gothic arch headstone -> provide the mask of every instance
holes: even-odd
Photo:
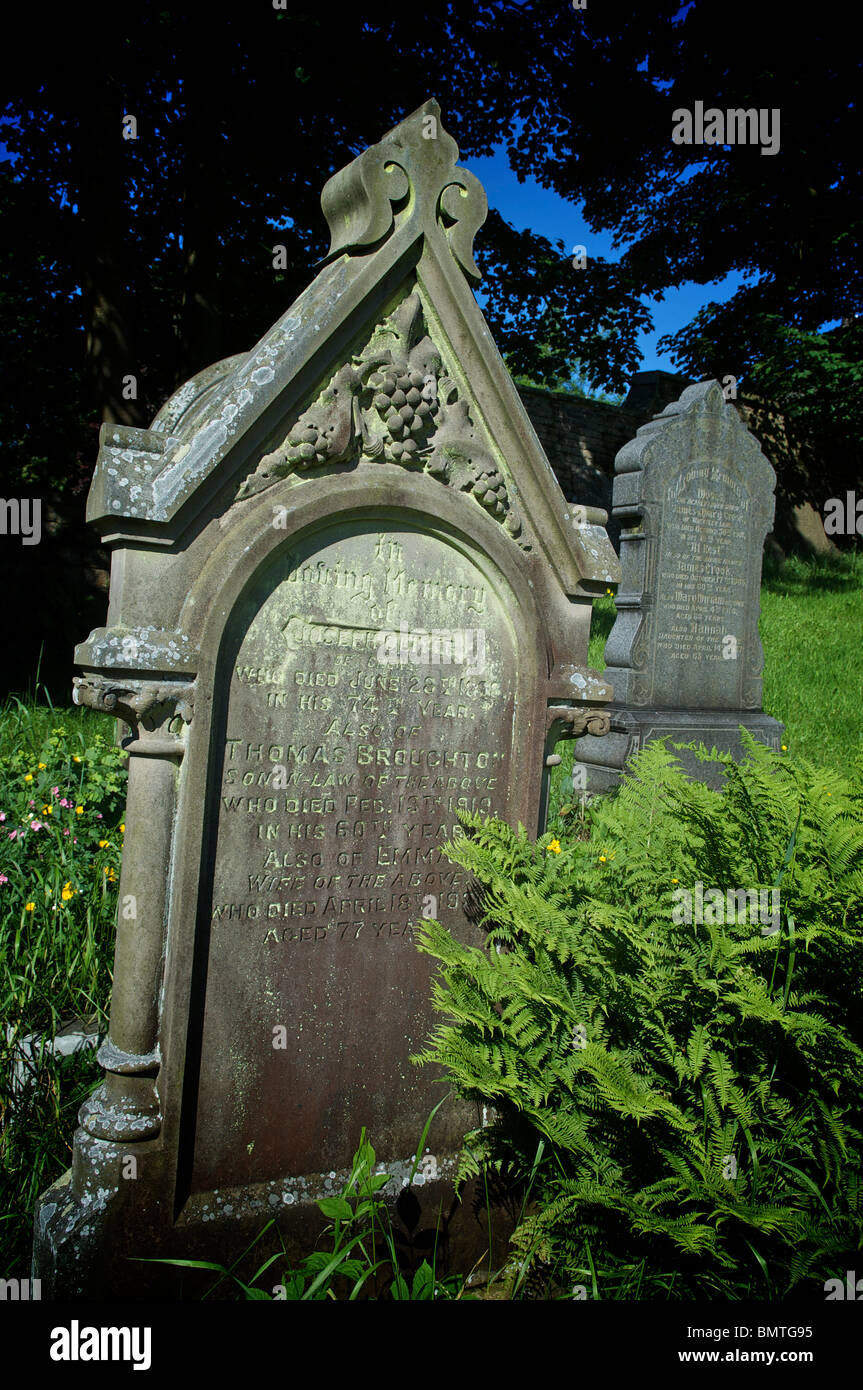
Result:
[[[430,101],[328,182],[322,195],[333,243],[319,276],[250,352],[212,367],[178,390],[146,431],[105,426],[87,514],[113,553],[109,621],[77,649],[76,699],[123,721],[130,766],[110,1036],[100,1053],[106,1081],[82,1110],[71,1172],[42,1197],[36,1224],[35,1265],[48,1295],[172,1289],[168,1267],[131,1263],[133,1255],[231,1260],[273,1216],[296,1254],[312,1248],[321,1223],[316,1200],[337,1190],[365,1125],[383,1166],[404,1184],[425,1119],[443,1093],[431,1072],[410,1065],[431,1027],[430,962],[412,943],[416,921],[434,914],[463,940],[481,941],[459,874],[440,853],[463,808],[499,815],[538,834],[544,823],[548,760],[557,737],[606,729],[610,686],[586,667],[592,598],[618,577],[602,514],[567,505],[473,297],[473,237],[486,215],[485,198]],[[450,1179],[462,1134],[482,1118],[455,1102],[440,1110],[414,1188],[422,1184],[426,1224],[451,1205]],[[486,1235],[463,1206],[443,1233],[473,1263]]]

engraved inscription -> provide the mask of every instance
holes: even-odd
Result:
[[[377,1078],[361,1123],[383,1136],[398,1124],[408,1153],[441,1091],[408,1063],[435,1021],[428,1003],[432,965],[413,943],[426,903],[457,937],[477,942],[482,938],[465,916],[465,875],[442,855],[441,844],[461,833],[459,810],[507,815],[517,711],[514,642],[505,604],[485,575],[445,539],[408,529],[382,534],[356,523],[333,537],[281,552],[237,617],[224,678],[228,688],[212,782],[213,852],[207,987],[198,1109],[199,1132],[213,1131],[213,1117],[241,1108],[195,1157],[195,1186],[203,1189],[218,1171],[222,1182],[262,1180],[317,1162],[345,1165],[357,1143],[350,1119],[362,1107],[371,1053]],[[472,671],[445,644],[439,664],[381,657],[382,640],[402,622],[411,630],[482,629],[485,646],[482,672]],[[294,1044],[288,1055],[264,1044],[274,1024],[289,1021]],[[221,1066],[207,1069],[207,1048],[222,1049]],[[417,1101],[405,1107],[406,1087]]]
[[[747,584],[749,572],[747,541],[751,502],[745,487],[710,463],[694,463],[668,487],[663,511],[656,593],[656,658],[661,665],[663,690],[653,689],[652,699],[682,705],[703,703],[703,674],[697,669],[709,663],[712,701],[715,707],[740,707],[744,661],[728,658],[729,649],[741,652],[747,637]]]

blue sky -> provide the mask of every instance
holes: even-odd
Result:
[[[477,176],[484,187],[490,204],[510,223],[520,230],[529,228],[555,242],[562,239],[570,255],[575,244],[584,245],[589,259],[591,252],[616,262],[622,254],[622,249],[612,250],[610,233],[591,234],[578,204],[572,204],[528,177],[522,184],[509,166],[505,150],[489,158],[465,158],[458,161]],[[668,355],[657,353],[656,342],[663,334],[676,331],[691,321],[699,308],[711,301],[726,302],[743,282],[743,274],[735,272],[716,284],[700,285],[690,282],[666,291],[664,300],[657,304],[645,295],[643,302],[652,309],[654,330],[639,335],[638,344],[643,355],[639,370],[679,370]]]

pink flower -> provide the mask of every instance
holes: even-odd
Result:
[[[6,813],[4,812],[0,812],[0,822],[4,822],[6,819]]]
[[[37,820],[33,820],[30,824],[30,828],[35,831],[39,831],[42,827],[42,823]]]
[[[102,819],[103,817],[102,813],[97,813],[96,816],[97,819]]]
[[[17,830],[13,830],[13,831],[9,833],[8,837],[11,841],[18,837],[19,833]]]
[[[70,833],[70,832],[68,828],[67,828],[63,830],[63,835],[67,837]]]
[[[0,884],[4,884],[8,882],[8,876],[0,874]]]
[[[51,789],[53,795],[57,796],[59,792],[59,788],[60,787],[56,786]]]
[[[35,805],[35,801],[34,800],[30,800],[28,804],[29,804],[30,807],[33,807]]]
[[[60,805],[66,808],[71,808],[72,802],[65,798],[61,798],[59,802]]]

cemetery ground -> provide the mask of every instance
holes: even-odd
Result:
[[[85,1020],[97,1036],[107,1032],[118,878],[123,844],[124,760],[110,740],[110,722],[86,709],[54,707],[42,697],[9,700],[0,715],[0,1116],[0,1277],[27,1277],[36,1199],[69,1165],[77,1111],[103,1075],[89,1046],[66,1057],[23,1040],[54,1037],[69,1020]],[[858,1176],[862,1142],[853,1125],[859,1088],[841,1073],[830,1045],[822,1043],[835,1096],[848,1099],[847,1113],[826,1109],[822,1092],[814,1098],[821,1117],[814,1129],[795,1111],[796,1131],[777,1148],[764,1113],[762,1131],[742,1120],[759,1100],[746,1078],[714,1069],[724,1122],[740,1123],[747,1140],[731,1146],[747,1182],[750,1221],[747,1262],[700,1274],[700,1250],[713,1250],[704,1222],[674,1241],[656,1215],[655,1242],[643,1253],[637,1240],[616,1245],[609,1232],[624,1219],[619,1205],[608,1228],[594,1220],[590,1241],[574,1251],[566,1242],[579,1194],[548,1181],[539,1192],[517,1254],[532,1254],[543,1279],[520,1282],[517,1295],[568,1296],[580,1270],[587,1297],[676,1299],[712,1289],[714,1298],[781,1297],[783,1278],[771,1255],[795,1227],[789,1208],[818,1229],[812,1267],[816,1279],[843,1275],[860,1237],[860,1195],[842,1181],[845,1159],[850,1182]],[[845,781],[863,744],[860,667],[863,644],[863,555],[765,562],[760,630],[765,652],[764,709],[786,725],[787,759],[814,765],[806,788],[843,801],[844,814],[834,847],[837,858],[854,843],[856,852],[824,889],[826,932],[841,919],[850,936],[861,934],[859,850],[863,820],[859,785]],[[589,853],[598,886],[611,879],[620,824],[575,805],[570,783],[572,744],[561,744],[562,763],[554,772],[547,832],[540,840],[541,855],[508,845],[509,862],[520,865],[506,909],[514,942],[519,887],[542,860],[545,890],[556,891],[567,868],[583,879]],[[346,1249],[357,1232],[335,1197],[320,1223],[335,1222],[336,1242],[319,1247],[340,1259],[317,1259],[293,1287],[293,1297],[324,1297],[333,1286],[343,1298],[364,1274],[357,1248]],[[808,1006],[800,979],[814,925],[798,914],[781,932],[776,987],[764,1009]],[[541,1104],[511,1095],[528,1128],[510,1139],[510,1163],[523,1162],[528,1176],[554,1147]],[[369,1285],[397,1297],[434,1297],[436,1274],[399,1284],[392,1259]],[[849,982],[825,976],[813,982],[848,1005],[849,1036],[860,1026],[859,953]],[[611,594],[595,604],[589,664],[603,670],[602,648],[615,617]],[[436,1285],[440,1295],[456,1296],[470,1271],[462,1269]],[[259,1282],[268,1292],[282,1276],[277,1262]],[[717,796],[700,788],[690,809],[705,814],[702,798]],[[551,1267],[564,1269],[569,1287],[547,1276]],[[775,1180],[784,1174],[791,1183],[778,1200]],[[645,1207],[640,1213],[642,1236],[651,1229]],[[466,969],[464,961],[452,960],[450,976]],[[704,1125],[714,1101],[704,1092]],[[756,1048],[749,1060],[755,1071],[763,1058]],[[675,986],[696,989],[683,972]],[[689,1060],[700,1045],[693,1031]],[[605,1165],[609,1185],[620,1179]]]

